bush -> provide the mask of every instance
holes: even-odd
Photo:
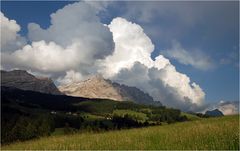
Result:
[[[84,121],[84,119],[83,118],[79,116],[75,116],[62,114],[56,114],[55,116],[54,114],[53,120],[54,118],[55,127],[58,128],[65,127],[65,124],[68,123],[70,127],[72,127],[76,129],[80,129],[81,126]]]
[[[1,143],[7,143],[19,140],[20,141],[26,140],[37,137],[49,135],[54,129],[54,125],[52,120],[50,116],[46,114],[40,115],[34,115],[26,116],[15,114],[5,114],[2,116],[1,123],[2,121],[1,130]]]
[[[112,122],[114,123],[115,127],[117,127],[119,129],[123,128],[138,127],[143,126],[143,124],[139,122],[132,117],[127,114],[125,115],[124,116],[124,117],[119,116],[115,115],[113,117]]]

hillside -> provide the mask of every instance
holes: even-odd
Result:
[[[1,101],[2,105],[17,104],[23,105],[33,109],[36,108],[51,110],[70,112],[68,111],[74,112],[79,110],[80,111],[84,111],[84,112],[104,114],[105,113],[112,113],[114,109],[132,109],[134,110],[142,108],[157,108],[157,107],[151,106],[147,106],[126,101],[120,102],[122,101],[115,101],[107,99],[91,98],[77,97],[62,95],[54,95],[32,91],[26,90],[17,89],[17,88],[1,86]],[[164,107],[158,107],[160,108],[166,108]],[[36,106],[31,106],[31,105],[35,105]]]
[[[76,96],[90,98],[95,98],[108,99],[118,101],[132,101],[132,102],[144,104],[161,106],[161,103],[153,100],[153,98],[148,94],[135,87],[131,87],[126,85],[122,85],[103,78],[102,76],[96,75],[97,76],[93,76],[86,80],[79,82],[71,83],[66,85],[62,85],[58,87],[61,92],[67,95],[72,96]]]
[[[54,95],[43,93],[1,86],[1,125],[2,123],[1,132],[1,144],[11,143],[18,140],[27,140],[42,136],[47,136],[54,132],[55,129],[60,128],[65,128],[70,133],[76,131],[104,131],[148,126],[153,125],[169,124],[180,121],[186,121],[188,117],[181,115],[181,110],[168,108],[162,106],[158,107],[154,106],[139,104],[127,101],[116,101],[105,99],[94,99],[79,97],[75,97],[63,95]]]
[[[157,150],[161,149],[165,150],[170,149],[179,150],[183,149],[194,150],[200,149],[209,150],[239,150],[239,115],[235,115],[233,116],[228,116],[216,118],[211,118],[193,121],[161,126],[156,126],[152,127],[117,131],[106,132],[98,133],[87,133],[70,135],[45,137],[40,139],[23,142],[16,143],[6,146],[2,146],[2,149],[20,149],[24,150],[26,149],[55,150],[86,149],[91,150],[98,149],[102,149],[106,150],[111,149],[115,150],[120,149],[125,150],[129,149],[138,150],[146,149]]]
[[[28,90],[45,93],[51,94],[60,95],[62,94],[55,85],[53,81],[49,78],[45,77],[36,77],[31,74],[30,75],[27,71],[21,70],[5,71],[1,70],[1,86],[12,87],[24,90]]]

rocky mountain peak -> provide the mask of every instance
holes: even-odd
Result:
[[[17,70],[7,71],[1,70],[1,76],[5,77],[3,78],[8,78],[4,76],[6,75],[10,78],[15,78],[13,77],[20,78],[31,78],[35,77],[27,72],[28,71],[22,70]]]
[[[137,88],[119,84],[111,81],[112,80],[105,79],[100,75],[96,75],[90,77],[86,80],[80,82],[72,83],[67,85],[63,85],[58,87],[61,92],[67,95],[73,96],[77,96],[91,98],[98,98],[109,99],[119,101],[131,101],[144,104],[154,104],[161,105],[161,103],[160,102],[156,103],[150,95],[144,92]]]
[[[95,83],[102,82],[107,82],[106,78],[105,80],[103,76],[99,75],[95,75],[91,76],[87,79],[81,82],[91,82]]]
[[[99,75],[95,75],[97,76],[92,76],[90,77],[86,80],[79,82],[69,84],[61,86],[58,87],[61,92],[71,96],[78,96],[90,98],[97,98],[110,99],[120,101],[124,100],[123,99],[121,95],[120,96],[116,89],[114,89],[114,88],[109,81],[105,79],[101,76]]]
[[[1,70],[1,86],[12,87],[24,90],[28,90],[40,92],[45,93],[54,94],[58,95],[62,94],[57,88],[53,82],[50,78],[38,78],[31,74],[26,71],[22,70],[5,71]]]

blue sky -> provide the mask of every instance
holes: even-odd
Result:
[[[172,47],[172,41],[178,41],[185,50],[195,56],[201,53],[200,57],[205,57],[209,58],[211,66],[205,70],[197,68],[193,65],[189,64],[185,64],[173,57],[169,57],[171,63],[175,66],[178,71],[187,75],[191,78],[191,80],[199,84],[206,94],[206,102],[216,102],[221,100],[230,101],[239,101],[239,55],[239,15],[239,5],[237,1],[233,2],[203,2],[113,2],[107,6],[106,10],[98,14],[102,23],[109,24],[113,18],[120,16],[125,18],[130,21],[139,24],[143,28],[145,32],[151,39],[155,46],[155,50],[151,57],[154,58],[168,49]],[[72,2],[61,1],[57,2],[5,2],[1,2],[1,10],[7,18],[16,20],[21,27],[20,35],[27,36],[27,25],[32,22],[39,24],[44,29],[50,25],[50,14]]]

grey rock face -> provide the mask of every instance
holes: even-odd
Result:
[[[112,85],[109,81],[106,80],[99,76],[94,76],[84,81],[76,83],[72,83],[67,85],[61,86],[58,87],[61,92],[71,96],[78,96],[90,98],[95,98],[110,99],[118,101],[122,101],[124,100],[122,96],[119,93]]]
[[[118,101],[132,101],[137,103],[146,104],[157,105],[161,105],[161,103],[159,102],[154,101],[152,97],[148,94],[135,87],[132,87],[115,83],[100,76],[94,76],[82,82],[68,84],[68,85],[59,86],[59,90],[67,95],[73,96],[77,96],[91,98],[99,98],[110,99]]]
[[[24,90],[28,90],[51,94],[57,95],[61,95],[62,94],[55,85],[53,81],[49,78],[38,78],[34,76],[23,70],[21,70],[5,71],[1,70],[1,86],[13,87]]]

